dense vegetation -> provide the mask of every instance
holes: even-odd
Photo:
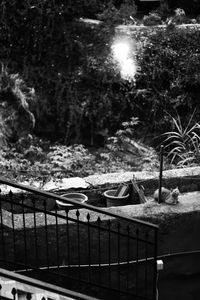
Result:
[[[118,131],[123,122],[128,122],[132,117],[137,117],[139,121],[132,132],[132,138],[136,138],[155,146],[161,142],[161,138],[155,141],[155,137],[173,128],[173,119],[169,116],[177,113],[182,120],[184,128],[195,108],[194,124],[199,119],[200,113],[200,31],[194,28],[190,29],[177,29],[173,22],[181,23],[186,17],[174,16],[166,30],[152,29],[133,35],[137,45],[136,50],[137,61],[140,68],[136,75],[135,81],[122,80],[120,74],[111,57],[110,48],[114,38],[114,25],[120,22],[126,23],[129,12],[135,18],[137,7],[133,1],[125,1],[125,5],[119,1],[111,2],[106,6],[106,1],[89,0],[85,1],[70,1],[67,5],[65,1],[43,0],[29,1],[5,0],[0,3],[0,60],[10,74],[19,73],[28,86],[34,88],[37,100],[28,110],[29,117],[35,115],[36,123],[34,133],[42,137],[61,142],[67,145],[78,143],[93,146],[102,146],[108,138]],[[80,17],[97,17],[104,21],[99,26],[89,25],[79,20]],[[161,11],[157,10],[156,14],[150,15],[150,21],[163,22]],[[194,11],[198,11],[200,5],[193,0],[192,5]],[[188,1],[184,0],[182,5],[186,10]],[[1,100],[5,89],[2,84],[1,89]],[[117,134],[118,141],[122,138]],[[35,149],[39,156],[40,150]]]

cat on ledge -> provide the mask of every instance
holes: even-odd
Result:
[[[180,193],[180,192],[177,186],[175,189],[170,190],[164,187],[162,187],[161,190],[161,203],[165,203],[167,204],[174,205],[178,204],[178,197]],[[154,200],[158,202],[159,196],[159,189],[157,189],[154,193]]]

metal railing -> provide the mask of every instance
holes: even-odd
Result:
[[[78,291],[84,294],[102,299],[156,299],[157,253],[157,226],[143,221],[115,214],[102,209],[85,204],[81,204],[74,200],[65,199],[61,196],[12,182],[1,178],[2,190],[0,196],[0,267],[27,275],[71,290]],[[73,205],[62,210],[57,206],[56,200],[64,200]],[[12,187],[17,188],[15,192],[11,191]]]
[[[97,298],[92,297],[92,298],[79,293],[73,292],[69,290],[50,284],[45,283],[41,281],[37,280],[0,268],[0,299],[9,299],[18,300],[23,298],[29,300],[33,299],[42,300],[50,299],[59,300],[70,300],[74,299],[79,300],[97,300]]]

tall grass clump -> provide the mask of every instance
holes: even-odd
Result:
[[[195,111],[194,111],[185,127],[183,126],[182,121],[179,115],[175,117],[171,116],[173,129],[163,134],[164,139],[163,141],[164,147],[171,164],[175,164],[181,167],[194,165],[200,162],[200,124],[194,121],[194,115]]]

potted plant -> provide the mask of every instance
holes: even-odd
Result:
[[[122,206],[127,204],[128,203],[129,193],[128,194],[129,186],[127,185],[122,185],[117,190],[111,189],[113,190],[108,190],[104,192],[104,195],[106,199],[106,205],[107,207],[118,206]]]

